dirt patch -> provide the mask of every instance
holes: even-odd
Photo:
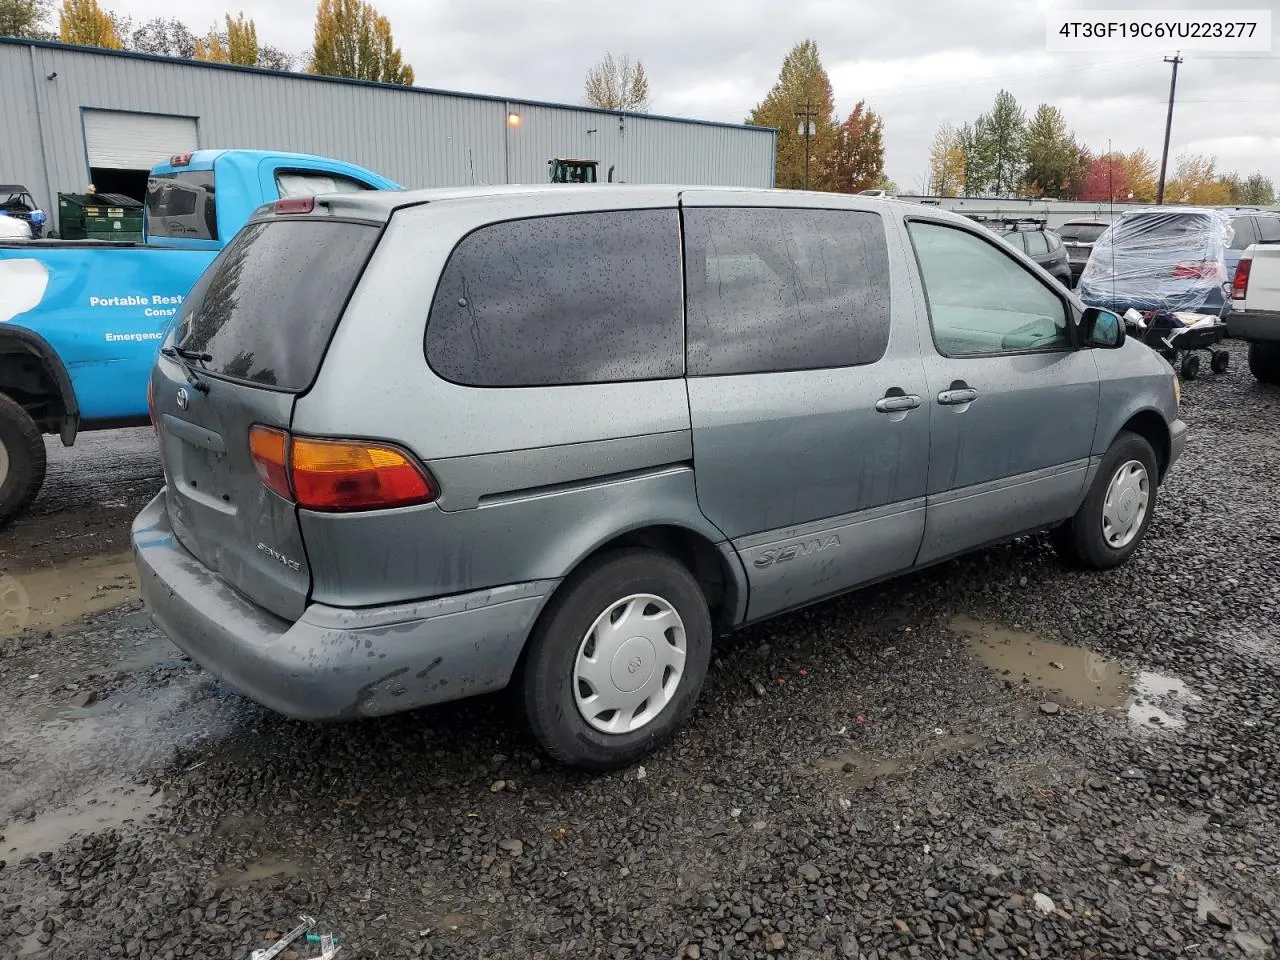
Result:
[[[219,872],[212,881],[212,889],[219,890],[227,888],[244,886],[272,879],[297,879],[305,873],[304,868],[291,861],[272,858],[264,858],[233,868],[229,868]]]
[[[884,756],[860,749],[852,749],[823,760],[818,765],[818,769],[826,772],[843,774],[855,787],[863,787],[878,779],[908,771],[927,764],[944,756],[972,749],[982,744],[982,738],[975,736],[942,736],[934,743],[913,755],[904,757]]]
[[[951,628],[969,640],[974,654],[990,669],[1014,683],[1023,684],[1070,699],[1080,704],[1110,711],[1122,710],[1130,701],[1134,678],[1122,665],[1087,648],[1062,644],[1033,633],[1012,630],[997,624],[980,622],[964,615],[951,619]]]
[[[98,784],[77,796],[67,805],[50,808],[31,819],[12,821],[0,833],[0,858],[18,861],[25,857],[56,850],[74,837],[141,823],[159,810],[163,801],[162,793],[147,786],[138,786],[125,780]]]
[[[13,636],[25,629],[52,629],[74,622],[83,616],[115,607],[138,597],[136,570],[131,551],[64,562],[52,567],[16,574],[0,575],[0,636]]]

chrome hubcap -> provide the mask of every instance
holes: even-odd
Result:
[[[686,633],[681,617],[669,602],[652,594],[632,595],[617,601],[599,615],[580,643],[574,667],[573,683],[576,705],[585,721],[597,731],[612,734],[635,732],[652,722],[670,703],[680,683],[686,659]]]
[[[1128,545],[1137,536],[1147,512],[1150,494],[1150,483],[1146,468],[1139,461],[1131,460],[1122,465],[1113,476],[1108,486],[1102,510],[1102,525],[1104,538],[1112,548],[1119,549]]]

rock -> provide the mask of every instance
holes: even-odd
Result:
[[[506,781],[500,779],[493,782],[490,786],[490,791],[494,793],[499,793],[506,789]]]
[[[689,960],[698,960],[701,956],[701,950],[698,944],[690,944],[685,947],[684,956]]]
[[[1038,892],[1033,897],[1033,904],[1041,913],[1047,915],[1053,913],[1056,908],[1053,900],[1046,895]]]
[[[821,872],[815,864],[811,863],[803,863],[797,869],[797,874],[808,883],[816,883],[821,877]]]
[[[775,932],[765,937],[765,948],[768,952],[775,953],[783,951],[786,947],[786,939],[783,933],[779,932]]]
[[[498,845],[500,849],[515,857],[520,857],[523,853],[523,843],[520,839],[506,839],[499,841]]]
[[[1206,913],[1205,918],[1207,922],[1215,926],[1225,929],[1231,929],[1233,924],[1230,918],[1219,908],[1210,908]]]
[[[1056,703],[1051,701],[1047,701],[1040,704],[1040,710],[1043,714],[1050,715],[1057,715],[1060,711],[1060,706]]]
[[[96,692],[91,690],[86,690],[78,693],[69,701],[69,705],[74,708],[82,709],[91,705],[96,702],[98,698]]]

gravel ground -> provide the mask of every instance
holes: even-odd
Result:
[[[65,629],[0,641],[0,859],[0,956],[246,958],[306,911],[342,938],[342,957],[1153,957],[1272,956],[1280,942],[1280,783],[1275,772],[1280,743],[1280,521],[1273,506],[1280,475],[1280,392],[1255,385],[1235,350],[1233,372],[1185,385],[1183,414],[1193,428],[1187,453],[1164,489],[1147,544],[1124,569],[1101,576],[1064,571],[1041,538],[1027,539],[751,629],[721,646],[692,726],[642,768],[595,778],[544,766],[500,697],[352,725],[303,725],[271,715],[211,681],[156,635],[134,601]],[[1117,684],[1135,687],[1138,703],[1114,694]]]

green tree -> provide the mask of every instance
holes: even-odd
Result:
[[[47,19],[51,11],[51,0],[0,0],[0,36],[9,36],[33,39],[49,39],[54,36],[47,30]]]
[[[1030,193],[1037,196],[1063,197],[1078,160],[1078,148],[1073,134],[1068,131],[1064,116],[1058,108],[1041,103],[1026,129],[1026,165],[1025,182]]]
[[[1256,206],[1273,206],[1276,202],[1276,196],[1274,186],[1271,180],[1260,172],[1256,172],[1244,180],[1240,202],[1245,205]]]
[[[242,11],[234,20],[230,14],[225,15],[225,31],[219,32],[215,27],[206,38],[195,40],[194,58],[198,60],[253,66],[259,63],[259,50],[254,21],[246,19]]]
[[[953,197],[960,195],[964,187],[966,159],[960,131],[954,128],[950,123],[945,122],[940,125],[930,149],[929,164],[929,178],[927,190],[932,196]]]
[[[313,46],[307,71],[314,74],[407,85],[412,85],[415,77],[412,67],[404,63],[401,51],[394,42],[389,21],[365,0],[319,0],[316,15]]]
[[[585,82],[585,98],[588,105],[609,110],[623,110],[635,112],[648,112],[651,100],[647,78],[642,62],[633,60],[625,53],[617,59],[608,51],[604,58],[588,71]]]
[[[974,149],[977,159],[977,172],[982,192],[1002,196],[1015,196],[1021,186],[1026,168],[1026,118],[1012,94],[1002,89],[997,95],[991,111],[979,117],[974,126]]]
[[[810,39],[794,46],[784,59],[778,79],[764,99],[753,109],[746,122],[753,125],[772,127],[778,130],[776,182],[780,188],[799,189],[805,187],[807,158],[809,187],[816,188],[826,182],[831,169],[838,138],[837,125],[834,119],[834,96],[830,79],[822,65],[816,43]],[[812,117],[813,129],[807,143],[802,131],[805,112]]]
[[[956,143],[962,162],[961,188],[963,196],[967,197],[980,194],[984,191],[987,173],[982,160],[977,151],[977,141],[974,125],[965,122],[956,132]]]
[[[884,175],[883,118],[865,107],[865,101],[859,101],[837,131],[831,167],[823,186],[836,192],[853,193],[876,186]]]
[[[190,59],[194,57],[196,38],[183,22],[175,18],[153,18],[132,31],[128,39],[128,49],[146,53]]]
[[[98,5],[97,0],[63,0],[59,26],[59,39],[65,43],[114,49],[124,49],[112,16]]]

